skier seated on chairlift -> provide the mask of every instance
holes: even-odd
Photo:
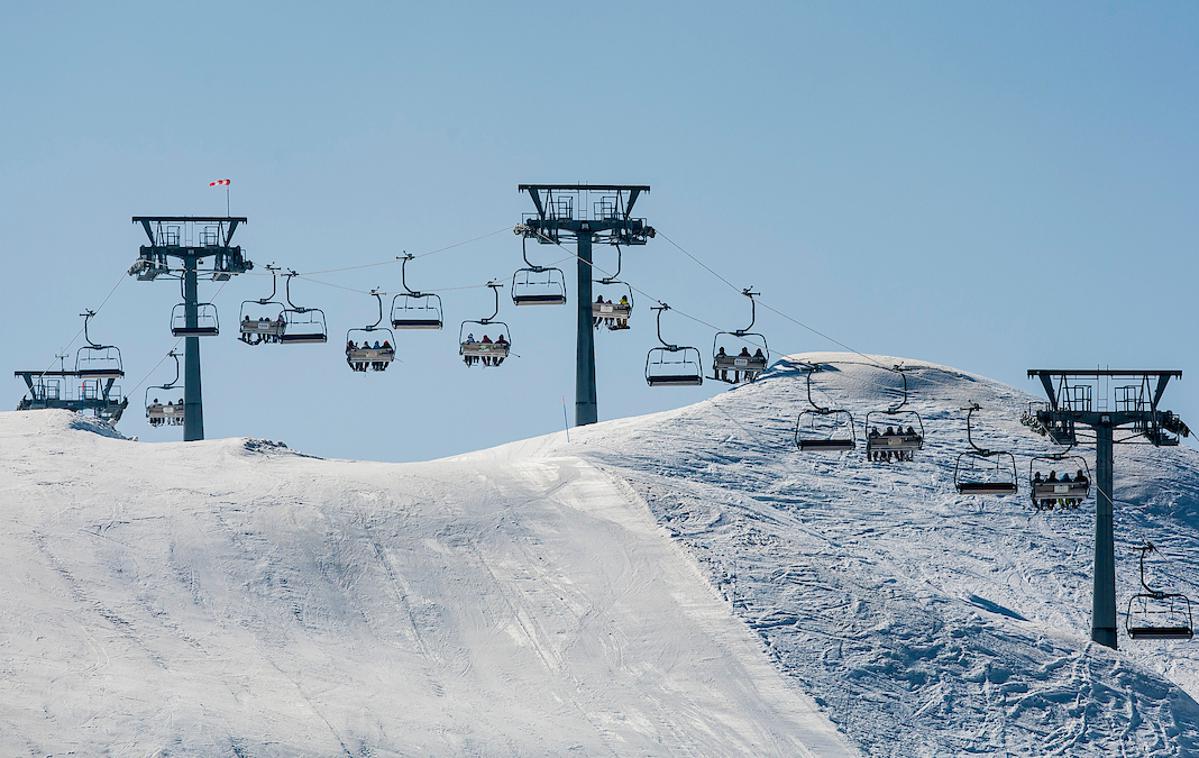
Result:
[[[1036,501],[1037,510],[1039,510],[1052,508],[1052,500],[1041,498]],[[1034,488],[1038,485],[1044,484],[1046,480],[1042,476],[1041,471],[1034,472],[1033,481]]]
[[[391,360],[387,360],[380,363],[381,370],[386,371],[394,357],[393,349],[389,341],[385,339],[382,344],[382,350],[389,352]]]
[[[750,370],[745,370],[744,372],[738,371],[734,371],[734,381],[737,382],[750,380]],[[739,359],[743,359],[746,363],[747,367],[752,355],[748,352],[748,348],[743,346],[737,357]]]
[[[1072,506],[1075,502],[1074,498],[1059,498],[1056,503],[1062,507]],[[1072,480],[1068,473],[1063,472],[1060,481],[1066,484],[1071,484]]]
[[[508,349],[509,345],[508,341],[502,333],[496,337],[495,343],[497,347],[502,347],[505,352]],[[493,366],[498,366],[503,362],[506,356],[498,353],[494,358]]]
[[[720,365],[726,361],[728,357],[724,347],[722,346],[718,348],[716,364],[717,363],[718,368],[716,372],[716,378],[722,381],[728,381],[728,374],[727,369]]]
[[[760,373],[760,369],[756,366],[765,366],[766,359],[763,350],[759,346],[755,351],[752,357],[756,367],[753,371],[753,378],[756,378]]]
[[[492,357],[488,354],[483,356],[483,366],[491,366],[493,361]],[[484,334],[480,344],[485,345],[489,345],[494,344],[488,335]]]
[[[478,356],[473,354],[466,350],[464,350],[464,363],[468,366],[474,365],[478,360]],[[468,334],[464,342],[464,346],[476,344],[476,340],[472,332]]]
[[[622,310],[620,316],[617,320],[617,327],[623,329],[628,329],[628,317],[630,310],[630,303],[627,295],[621,295],[620,304]]]
[[[375,360],[370,362],[370,369],[376,371],[382,370],[380,361]],[[364,340],[364,348],[368,347],[376,351],[381,349],[380,343],[377,339],[371,347]]]
[[[605,319],[600,314],[593,314],[593,327],[598,328]],[[595,302],[595,306],[602,306],[605,302],[602,295],[597,295]],[[597,308],[596,311],[602,314],[602,308]]]
[[[251,320],[249,316],[244,316],[241,326],[241,332],[239,336],[240,340],[249,344],[255,344],[251,342],[251,335],[247,333],[247,328],[250,323],[251,325]]]

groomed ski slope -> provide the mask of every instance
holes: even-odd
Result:
[[[980,500],[954,495],[951,464],[966,444],[963,405],[977,400],[979,443],[1017,452],[1021,479],[1028,473],[1026,456],[1054,448],[1017,423],[1029,394],[954,369],[908,360],[912,407],[922,414],[929,444],[910,465],[868,463],[861,452],[817,457],[794,449],[795,417],[806,405],[802,372],[785,359],[756,383],[676,411],[610,422],[441,461],[400,465],[317,460],[250,439],[150,446],[99,435],[65,413],[0,414],[0,503],[8,527],[0,536],[9,578],[0,594],[0,754],[193,752],[229,755],[548,754],[687,755],[1199,755],[1199,643],[1129,642],[1116,653],[1088,642],[1094,502],[1076,512],[1036,514],[1025,497]],[[1136,545],[1151,539],[1162,552],[1150,569],[1159,583],[1199,596],[1199,455],[1187,448],[1121,447],[1116,462],[1118,592],[1121,608],[1136,585]],[[892,357],[810,353],[803,360],[828,362],[816,381],[818,400],[863,416],[899,398]]]
[[[851,755],[856,753],[802,689],[802,682],[778,672],[753,632],[734,617],[687,551],[660,529],[632,488],[579,457],[552,452],[524,457],[510,447],[438,462],[401,465],[318,460],[250,439],[151,445],[122,440],[63,412],[0,413],[0,505],[5,578],[0,594],[0,752],[4,755],[610,755]]]
[[[812,695],[857,747],[870,755],[933,756],[974,754],[1094,756],[1199,755],[1199,643],[1129,641],[1123,636],[1124,605],[1137,587],[1137,546],[1149,539],[1162,551],[1149,570],[1158,583],[1199,597],[1199,457],[1193,449],[1120,446],[1116,456],[1116,526],[1120,649],[1116,652],[1089,643],[1094,500],[1075,512],[1034,513],[1023,481],[1019,498],[960,498],[953,490],[953,460],[966,446],[964,405],[978,401],[976,440],[987,447],[1016,451],[1019,477],[1028,478],[1027,456],[1056,449],[1018,423],[1032,395],[951,368],[885,356],[821,353],[781,361],[759,381],[687,408],[573,431],[570,450],[632,484],[673,537],[694,554],[735,615],[759,634],[777,665]],[[817,402],[852,411],[860,427],[867,411],[885,409],[901,397],[897,376],[879,366],[908,365],[911,406],[923,416],[928,443],[912,464],[869,463],[862,450],[836,455],[799,453],[793,444],[797,413],[808,407],[799,360],[828,363],[815,380]],[[1082,451],[1093,467],[1093,450]]]

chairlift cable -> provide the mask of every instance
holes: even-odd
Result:
[[[597,271],[605,276],[610,277],[615,275],[598,266],[592,261],[587,261],[576,253],[571,251],[559,242],[537,231],[538,236],[550,243],[556,245],[568,254],[563,260],[576,259],[592,268],[593,273]],[[720,331],[719,327],[691,314],[672,306],[670,310],[693,321],[716,331]],[[665,302],[644,290],[631,284],[625,280],[632,290],[661,305]]]
[[[493,231],[465,240],[454,243],[418,254],[413,255],[414,259],[427,257],[492,237],[502,232],[511,230],[511,226],[505,226]],[[390,259],[338,268],[319,270],[307,272],[302,272],[301,276],[330,274],[389,265],[393,265],[397,262],[394,257]]]
[[[795,318],[758,298],[757,304],[810,332],[840,347],[865,359],[874,365],[889,370],[890,368],[869,355]],[[737,293],[741,294],[741,288],[737,286],[714,270],[662,232],[656,232],[668,242]],[[536,233],[539,237],[561,248],[571,256],[589,265],[592,269],[608,277],[616,276],[591,261],[586,261],[555,240],[541,233]],[[693,315],[675,308],[671,308],[677,313],[689,319],[716,331],[720,331],[720,328]],[[663,302],[644,290],[629,283],[631,289],[658,303]],[[775,355],[787,355],[773,350]],[[744,340],[748,344],[754,344]]]
[[[758,304],[771,311],[777,315],[832,343],[864,358],[874,364],[884,368],[889,368],[869,355],[862,352],[822,331],[803,322],[759,299]],[[670,244],[711,274],[731,289],[739,293],[741,289],[684,248],[659,229],[655,229],[657,236],[661,236]]]

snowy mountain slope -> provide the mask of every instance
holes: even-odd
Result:
[[[976,437],[982,444],[1027,455],[1051,450],[1051,445],[1018,424],[1019,415],[1030,395],[948,368],[909,361],[912,404],[923,416],[929,443],[913,464],[867,463],[862,452],[831,456],[798,453],[793,442],[796,414],[807,405],[802,374],[786,361],[758,382],[681,410],[574,431],[570,449],[626,480],[646,499],[658,520],[696,556],[735,614],[760,635],[780,668],[802,684],[864,753],[901,756],[977,753],[1060,755],[1196,755],[1199,747],[1199,653],[1194,643],[1128,642],[1116,654],[1088,642],[1094,502],[1076,512],[1035,514],[1026,497],[982,500],[957,497],[952,486],[954,456],[966,447],[963,405],[981,403]],[[1123,604],[1136,584],[1136,545],[1151,539],[1171,562],[1156,565],[1161,582],[1198,594],[1199,457],[1190,449],[1119,448],[1116,477],[1119,598]],[[836,361],[816,377],[818,401],[852,410],[860,425],[866,410],[886,408],[899,396],[897,377],[852,354],[810,354],[805,360]],[[1019,459],[1019,476],[1027,478],[1027,460]],[[876,357],[886,367],[901,359]]]
[[[794,679],[778,673],[753,633],[734,618],[687,552],[663,532],[628,486],[574,455],[518,455],[506,448],[427,464],[373,464],[305,458],[268,443],[235,440],[149,445],[104,437],[64,412],[0,413],[0,505],[5,576],[0,597],[0,754],[408,755],[419,754],[514,755],[845,755],[855,753]]]

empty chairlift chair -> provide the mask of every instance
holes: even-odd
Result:
[[[962,453],[957,457],[954,476],[955,488],[958,493],[964,495],[995,496],[1013,495],[1018,493],[1015,459],[1010,452],[992,450],[978,446],[972,439],[972,417],[974,412],[980,410],[980,406],[976,402],[967,408],[967,429],[968,443],[971,449]]]
[[[283,312],[286,307],[284,303],[275,299],[277,294],[277,267],[268,264],[267,269],[272,274],[272,293],[262,299],[242,301],[239,316],[239,340],[248,345],[275,344],[280,342],[285,328]]]
[[[912,409],[905,410],[909,397],[906,370],[901,366],[895,366],[892,370],[900,375],[902,382],[902,396],[899,402],[883,411],[870,411],[865,417],[866,455],[868,461],[881,462],[901,462],[914,460],[915,453],[923,448],[925,436],[921,415]]]
[[[440,296],[433,293],[426,293],[411,289],[406,283],[406,264],[416,256],[405,254],[402,258],[402,285],[405,291],[396,295],[393,299],[391,310],[391,324],[394,329],[415,330],[439,330],[443,328],[443,312]]]
[[[703,377],[700,352],[694,347],[674,345],[665,341],[661,333],[661,318],[663,313],[671,308],[668,304],[662,303],[652,309],[657,311],[657,335],[661,346],[652,348],[647,354],[645,369],[645,377],[649,387],[670,386],[694,386],[703,384]]]
[[[856,426],[853,416],[847,410],[830,408],[816,403],[812,393],[812,375],[820,369],[820,365],[805,365],[807,401],[810,407],[799,413],[796,424],[795,437],[796,446],[801,452],[836,453],[851,451],[856,448]]]
[[[75,373],[81,378],[87,380],[115,380],[124,376],[123,365],[120,350],[115,346],[96,343],[90,338],[89,323],[95,312],[87,310],[80,315],[84,318],[84,337],[86,344],[77,351],[76,356]]]
[[[325,315],[322,309],[296,306],[290,296],[290,286],[292,279],[299,275],[291,270],[285,277],[285,296],[287,307],[282,311],[283,329],[279,339],[282,344],[315,344],[327,342],[327,329]]]
[[[1029,479],[1030,495],[1035,510],[1053,510],[1059,506],[1063,509],[1076,509],[1090,496],[1092,479],[1089,467],[1085,459],[1080,456],[1074,456],[1061,453],[1052,455],[1034,457],[1029,462]]]
[[[751,322],[747,327],[733,331],[724,331],[716,333],[713,343],[712,379],[732,384],[755,381],[766,368],[769,356],[769,346],[763,334],[751,331],[756,321],[756,304],[754,297],[759,294],[746,287],[741,293],[748,298],[751,304]]]
[[[377,301],[377,318],[374,323],[358,329],[351,329],[347,332],[346,353],[346,362],[354,372],[385,371],[395,359],[395,335],[390,329],[380,326],[383,320],[382,296],[386,294],[376,289],[369,292]]]
[[[499,298],[498,291],[503,285],[493,281],[486,285],[493,290],[495,301],[493,315],[476,320],[466,320],[461,323],[459,337],[459,354],[467,366],[499,367],[511,354],[511,334],[507,324],[497,319],[499,308]],[[476,326],[480,336],[475,335]]]
[[[188,323],[186,303],[179,303],[173,307],[171,317],[171,332],[174,337],[210,337],[219,335],[219,323],[216,305],[212,303],[196,303],[196,318],[194,324]]]
[[[1185,594],[1160,591],[1147,584],[1145,577],[1145,556],[1156,549],[1151,543],[1146,543],[1140,550],[1140,580],[1143,590],[1131,597],[1127,608],[1126,629],[1128,636],[1135,640],[1190,640],[1193,636],[1193,625],[1190,599]]]
[[[567,292],[564,273],[561,269],[553,267],[545,267],[533,264],[527,258],[527,240],[522,237],[522,257],[527,265],[514,272],[512,280],[511,297],[515,306],[546,305],[561,305],[567,303]]]
[[[146,416],[149,423],[152,427],[171,426],[181,426],[184,422],[184,404],[182,400],[184,393],[180,380],[180,366],[177,352],[173,350],[167,354],[174,360],[175,374],[174,379],[165,384],[151,386],[146,389],[145,396]]]

